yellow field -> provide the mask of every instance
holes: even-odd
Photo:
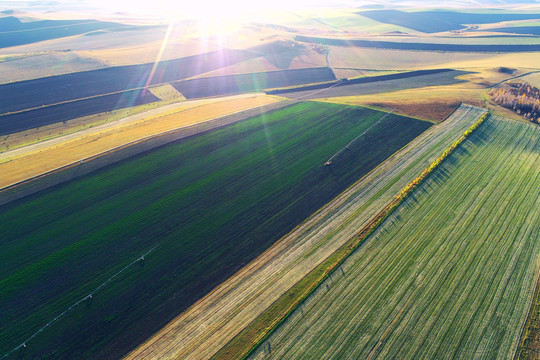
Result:
[[[126,119],[117,122],[56,139],[0,154],[0,172],[2,176],[0,180],[0,188],[2,188],[93,156],[109,151],[123,145],[166,132],[217,118],[263,105],[282,101],[277,97],[251,94],[233,97],[223,101],[216,102],[202,101],[195,106],[180,108],[176,107],[168,113],[164,114],[157,109],[137,116],[138,120]]]
[[[164,101],[177,101],[186,100],[186,98],[170,84],[166,84],[155,87],[149,88],[149,91],[154,95],[160,99]]]
[[[458,137],[471,126],[476,117],[469,115],[483,110],[463,106],[448,120],[429,129],[404,148],[329,203],[255,259],[190,307],[153,336],[124,358],[129,360],[144,359],[209,359],[300,280],[337,250],[360,229],[407,184],[444,150],[444,146]],[[387,189],[381,196],[381,189]],[[335,223],[343,224],[336,228]],[[239,355],[231,351],[230,355]]]
[[[465,68],[469,69],[480,68],[494,68],[502,66],[514,68],[540,69],[540,63],[538,60],[538,52],[529,52],[527,53],[517,53],[495,54],[483,54],[484,58],[474,59],[463,59],[455,58],[445,64],[448,68],[460,69]]]
[[[55,123],[7,135],[0,138],[0,153],[56,138],[80,131],[90,130],[95,127],[114,122],[127,117],[133,118],[134,115],[149,111],[155,109],[162,109],[167,105],[171,103],[170,101],[160,101],[151,103],[140,105],[129,108],[119,109],[73,119],[63,122]],[[180,108],[184,108],[189,103],[176,105]],[[190,101],[189,106],[194,106]]]

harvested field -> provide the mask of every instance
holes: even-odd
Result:
[[[540,72],[526,76],[521,79],[532,84],[537,87],[540,87]]]
[[[199,78],[175,82],[171,84],[188,99],[240,93],[245,92],[252,92],[270,88],[285,87],[303,84],[307,84],[335,80],[335,77],[331,69],[326,67],[314,68],[296,69],[258,73]]]
[[[489,31],[500,32],[518,34],[536,35],[540,35],[540,26],[526,26],[520,27],[516,26],[516,27],[494,28],[490,28]]]
[[[200,55],[195,55],[173,60],[164,61],[160,62],[151,78],[153,63],[108,68],[50,77],[0,85],[0,106],[3,113],[13,112],[73,100],[139,88],[147,85],[160,84],[185,78],[258,56],[248,52],[237,50],[219,50]]]
[[[538,59],[538,52],[530,52],[526,53],[491,54],[488,58],[479,59],[461,60],[457,57],[445,65],[448,67],[460,69],[466,68],[471,69],[477,68],[481,70],[488,68],[494,69],[503,66],[508,66],[510,63],[514,68],[535,69],[540,69],[537,59]]]
[[[396,358],[407,359],[430,358],[469,358],[510,359],[514,357],[533,297],[538,276],[540,201],[538,190],[540,153],[540,127],[502,118],[493,118],[488,120],[421,185],[367,240],[309,299],[260,346],[252,358]]]
[[[7,135],[1,137],[0,148],[0,153],[2,153],[23,147],[72,134],[81,131],[91,131],[95,127],[119,121],[123,122],[127,119],[133,119],[133,116],[150,112],[154,115],[161,112],[167,112],[171,107],[188,108],[194,102],[178,102],[174,104],[170,104],[164,101],[160,101],[151,103],[122,109],[116,109],[108,112],[104,112],[82,117],[75,118],[64,122],[58,122],[36,128]],[[212,99],[214,102],[220,99]],[[200,100],[194,101],[199,102]]]
[[[368,48],[394,49],[407,50],[432,51],[463,52],[492,52],[496,53],[513,52],[527,52],[540,51],[540,44],[456,44],[434,43],[423,43],[379,41],[352,39],[324,38],[306,36],[302,35],[297,35],[294,40],[309,43],[317,43],[335,46],[363,47]]]
[[[373,216],[392,199],[445,149],[448,144],[456,140],[484,111],[480,109],[462,106],[445,122],[432,127],[365,177],[284,237],[271,248],[173,321],[130,355],[128,359],[149,358],[173,359],[180,358],[206,359],[215,354],[245,328],[277,299],[348,240]],[[261,329],[255,327],[253,337],[243,338],[234,345],[219,352],[217,358],[238,358],[249,348]]]
[[[61,185],[0,207],[0,221],[6,225],[0,230],[3,243],[0,254],[6,260],[1,263],[0,309],[8,326],[0,330],[1,353],[8,352],[37,331],[45,324],[81,299],[93,299],[70,311],[57,322],[27,342],[27,357],[51,356],[58,359],[117,357],[130,350],[277,240],[359,178],[431,125],[426,122],[394,115],[388,116],[382,121],[383,113],[363,108],[321,103],[301,103],[268,113],[204,134],[198,135],[132,158]],[[350,152],[339,158],[331,171],[323,163],[364,131],[366,136],[355,142]],[[321,136],[331,131],[332,137]]]
[[[147,36],[140,31],[134,34],[138,36],[139,40],[131,34],[123,34],[120,36],[111,33],[98,35],[91,38],[78,39],[83,46],[77,47],[77,44],[65,44],[75,48],[79,52],[106,62],[112,66],[123,66],[154,62],[158,57],[163,44],[163,40],[166,35],[166,27],[161,31],[155,29]],[[191,39],[180,36],[175,39],[173,31],[161,55],[161,60],[171,60],[176,59],[180,56],[185,57],[215,51],[223,48],[218,45],[201,42],[195,39]],[[97,43],[90,42],[98,40],[103,44]]]
[[[133,90],[100,96],[32,109],[11,114],[0,115],[0,134],[5,135],[49,125],[56,123],[62,123],[72,119],[100,113],[110,111],[146,104],[159,101],[159,99],[147,90],[144,89],[140,90]]]
[[[3,175],[0,181],[0,189],[83,160],[112,150],[142,139],[158,135],[173,130],[193,125],[252,108],[280,101],[278,98],[260,95],[235,99],[197,104],[176,105],[170,114],[155,111],[158,115],[144,114],[136,115],[136,120],[132,121],[128,118],[115,123],[108,124],[83,133],[76,133],[68,137],[56,139],[49,142],[5,153],[0,155],[0,171]]]
[[[488,60],[499,55],[484,53],[473,53],[453,52],[449,53],[426,51],[412,51],[385,49],[354,47],[348,46],[330,46],[329,60],[333,68],[354,68],[383,70],[411,70],[441,68],[457,68],[457,66],[451,65],[455,62],[460,62],[475,61],[480,62]],[[523,54],[503,54],[512,56],[514,61],[521,59]]]
[[[319,101],[380,108],[388,110],[394,110],[395,113],[433,121],[442,121],[449,116],[459,103],[463,102],[479,106],[484,106],[484,101],[483,97],[485,90],[481,89],[472,89],[464,88],[460,85],[451,85],[447,86],[432,87],[404,90],[373,95],[369,95],[350,96],[320,99]]]
[[[9,16],[0,18],[0,48],[3,48],[53,39],[76,35],[98,30],[107,29],[122,28],[128,25],[118,23],[108,22],[103,22],[95,20],[44,20],[38,21],[22,22],[16,17]]]
[[[323,67],[327,66],[325,56],[317,53],[311,50],[305,50],[297,56],[292,57],[280,57],[280,54],[273,54],[274,58],[268,59],[263,56],[216,70],[197,76],[194,78],[234,75],[240,74],[257,73],[276,71],[290,69],[303,69],[308,68]]]
[[[155,96],[164,101],[176,101],[185,100],[185,97],[169,84],[165,84],[160,86],[149,88],[149,91]]]
[[[354,79],[354,81],[363,82],[363,83],[350,84],[346,83],[343,85],[320,89],[315,91],[311,90],[302,90],[294,92],[287,92],[280,95],[293,99],[314,99],[371,94],[397,90],[454,84],[463,82],[465,81],[455,78],[467,72],[451,70],[453,71],[442,71],[432,74],[413,76],[409,76],[408,73],[402,73],[382,76],[383,81],[376,81],[381,77],[374,77]]]
[[[83,53],[68,51],[45,51],[35,53],[16,55],[8,55],[0,56],[0,84],[12,82],[22,81],[49,76],[54,76],[67,73],[99,69],[107,66],[106,62]]]

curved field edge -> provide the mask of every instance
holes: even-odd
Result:
[[[407,199],[346,263],[325,282],[258,350],[255,358],[360,358],[443,359],[464,358],[509,359],[515,355],[538,279],[539,231],[538,223],[540,198],[536,186],[540,177],[537,166],[540,156],[539,127],[497,117],[491,117]]]
[[[224,346],[291,287],[343,245],[347,241],[409,183],[484,113],[483,109],[463,105],[446,121],[429,129],[348,189],[292,231],[269,249],[183,313],[130,354],[126,358],[185,358],[202,359],[211,357]]]
[[[384,208],[360,230],[356,236],[347,242],[333,254],[285,293],[269,308],[225,348],[216,354],[215,359],[228,358],[222,353],[229,354],[233,353],[235,358],[245,359],[265,340],[270,336],[275,329],[293,313],[313,292],[317,288],[360,246],[411,193],[417,189],[419,185],[449,157],[454,151],[461,144],[482,124],[489,114],[486,112],[457,140],[453,143],[428,167],[410,183]],[[251,348],[246,352],[245,344],[251,344]]]

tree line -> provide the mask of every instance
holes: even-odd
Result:
[[[528,119],[530,122],[539,123],[540,109],[540,90],[532,85],[521,81],[520,82],[510,83],[504,87],[490,90],[488,94],[491,96],[494,102],[504,107],[512,110]]]

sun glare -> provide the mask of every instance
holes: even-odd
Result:
[[[161,16],[167,19],[183,19],[190,18],[225,21],[244,20],[251,14],[260,13],[264,11],[288,10],[297,7],[308,4],[305,0],[296,1],[276,0],[269,2],[265,2],[242,0],[231,0],[227,1],[211,0],[178,1],[172,0],[156,0],[152,1],[130,0],[109,1],[101,0],[96,0],[95,3],[105,8],[113,11],[131,13],[139,15],[144,15]]]

